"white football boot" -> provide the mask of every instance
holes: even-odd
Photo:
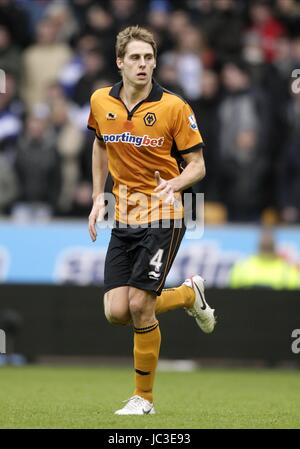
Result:
[[[117,415],[140,415],[155,414],[153,403],[152,403],[145,399],[137,395],[135,395],[131,397],[131,398],[123,402],[127,402],[125,406],[121,409],[118,410],[114,413]]]
[[[198,275],[196,275],[186,280],[183,284],[194,289],[195,295],[195,301],[192,307],[184,309],[189,315],[194,317],[198,325],[204,333],[212,333],[214,329],[216,324],[216,320],[214,314],[214,309],[211,309],[205,300],[204,291],[204,281],[202,277]]]

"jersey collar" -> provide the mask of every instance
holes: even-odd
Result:
[[[142,101],[144,102],[151,102],[160,101],[163,94],[163,89],[153,78],[152,83],[152,88],[147,98]],[[120,95],[120,91],[123,85],[123,81],[121,81],[117,83],[110,89],[109,95],[117,99],[121,100]]]

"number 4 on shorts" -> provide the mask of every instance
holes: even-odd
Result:
[[[162,265],[162,259],[164,251],[163,249],[158,249],[158,250],[152,258],[149,264],[152,266],[154,266],[155,271],[158,272],[159,272]]]

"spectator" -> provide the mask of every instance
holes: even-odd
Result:
[[[113,37],[116,26],[111,13],[108,9],[100,6],[101,5],[94,4],[88,9],[86,17],[86,25],[84,29],[85,34],[93,35],[97,38],[98,42],[97,46],[101,45],[101,47],[104,53],[103,54],[106,60],[111,60],[111,58],[114,58],[114,44]]]
[[[227,59],[231,58],[236,58],[240,56],[241,45],[241,41],[240,37],[242,33],[243,29],[242,14],[240,2],[236,2],[232,0],[219,0],[221,1],[214,2],[215,10],[210,22],[207,32],[209,45],[215,50],[217,60],[222,62]]]
[[[204,38],[201,32],[192,26],[187,26],[184,33],[178,40],[176,55],[176,65],[178,76],[178,80],[180,85],[183,90],[185,96],[188,100],[192,100],[198,97],[201,93],[202,84],[201,83],[203,71],[202,55],[205,47]]]
[[[22,48],[27,46],[31,41],[32,37],[30,27],[30,19],[29,15],[26,10],[26,7],[23,6],[21,2],[17,2],[13,0],[0,0],[0,24],[5,25],[8,29],[13,37],[13,43],[18,46]]]
[[[249,288],[258,287],[269,288],[278,290],[285,289],[300,289],[300,274],[298,269],[293,265],[278,256],[276,250],[274,237],[270,231],[264,231],[261,236],[259,246],[258,253],[242,261],[238,261],[233,267],[230,277],[230,287],[235,288]]]
[[[276,45],[278,38],[282,36],[285,32],[285,28],[274,16],[271,5],[267,1],[261,0],[257,0],[250,3],[250,18],[252,22],[250,30],[251,32],[255,32],[258,36],[260,38],[262,47],[264,54],[265,61],[272,62],[276,56],[277,51],[276,49]]]
[[[73,107],[63,95],[58,86],[53,85],[49,91],[50,116],[56,137],[57,152],[60,160],[61,186],[57,203],[57,212],[61,215],[67,215],[71,213],[73,207],[74,197],[81,179],[80,154],[83,148],[83,133],[76,125],[72,119],[72,111]]]
[[[56,25],[49,19],[44,19],[39,22],[37,33],[37,42],[25,50],[23,57],[23,82],[22,91],[24,100],[28,109],[32,108],[35,103],[39,103],[45,101],[45,94],[49,85],[58,79],[59,74],[63,67],[71,58],[72,52],[67,44],[57,42],[56,29]]]
[[[207,69],[203,71],[201,97],[189,102],[195,114],[205,145],[204,153],[205,157],[206,171],[207,175],[201,183],[194,186],[194,192],[205,192],[205,199],[209,201],[220,201],[220,196],[218,190],[218,179],[217,168],[219,163],[218,150],[219,146],[220,124],[218,117],[218,112],[220,101],[220,84],[218,76],[216,72]]]
[[[93,51],[99,47],[99,40],[96,35],[90,34],[84,34],[79,36],[76,42],[75,46],[75,50],[73,56],[69,62],[64,66],[60,72],[59,79],[60,84],[62,85],[67,96],[72,97],[74,94],[74,90],[75,86],[83,75],[85,74],[84,59],[85,55],[90,52]]]
[[[100,48],[96,48],[85,53],[83,57],[84,73],[80,79],[79,79],[74,88],[74,93],[72,97],[73,101],[80,106],[83,106],[89,103],[90,96],[93,92],[93,88],[96,81],[107,76],[106,63]]]
[[[269,192],[277,192],[278,188],[277,184],[279,172],[283,168],[281,167],[283,154],[286,150],[287,141],[289,138],[289,126],[287,118],[287,111],[290,100],[290,81],[293,68],[292,45],[291,39],[286,36],[282,36],[277,41],[277,53],[272,64],[268,64],[268,73],[263,87],[265,91],[269,93],[270,105],[271,135],[268,144],[270,157],[269,160],[269,175],[268,180]],[[273,196],[266,199],[270,205],[277,208],[277,198]]]
[[[19,50],[12,42],[11,35],[8,28],[6,26],[0,25],[0,68],[6,72],[11,73],[18,81],[20,77],[20,54]]]
[[[201,90],[201,84],[203,68],[201,57],[202,52],[204,48],[203,36],[195,27],[188,25],[185,29],[184,34],[176,37],[177,41],[178,41],[174,50],[164,53],[161,57],[163,63],[166,62],[173,65],[177,73],[176,79],[185,97],[190,100],[199,97]]]
[[[262,99],[252,88],[251,81],[245,64],[240,61],[225,64],[222,71],[222,78],[226,91],[219,110],[220,129],[219,142],[219,162],[218,166],[220,194],[228,210],[229,221],[258,221],[264,204],[265,188],[264,184],[266,175],[267,163],[267,156],[265,148],[265,137],[264,133],[267,125],[261,105]]]
[[[158,81],[168,90],[179,95],[184,95],[183,90],[180,85],[178,81],[178,76],[175,63],[173,57],[168,52],[160,60],[157,76]]]
[[[86,25],[87,17],[87,12],[94,2],[94,0],[71,0],[73,1],[69,2],[76,20],[82,33]]]
[[[141,19],[143,16],[143,3],[136,0],[121,0],[123,1],[115,0],[109,0],[109,10],[113,18],[114,23],[116,30],[121,30],[119,29],[125,28],[129,25],[137,23],[144,25]]]
[[[79,29],[78,25],[73,14],[72,10],[67,3],[62,2],[59,0],[55,0],[49,4],[45,12],[45,17],[50,19],[54,25],[56,29],[56,34],[58,42],[70,42],[74,36],[78,33]]]
[[[300,92],[295,92],[288,106],[287,113],[289,129],[287,141],[282,153],[280,180],[279,185],[278,183],[279,202],[281,210],[281,216],[284,222],[289,223],[300,223]]]
[[[147,27],[151,30],[154,35],[158,48],[158,55],[170,50],[172,47],[172,42],[169,35],[168,30],[169,17],[170,13],[168,3],[159,1],[150,2],[150,9],[147,15]]]
[[[276,16],[284,26],[288,33],[290,37],[295,37],[299,35],[300,25],[300,6],[298,1],[292,0],[277,0],[276,3],[275,12]]]
[[[60,172],[59,161],[57,151],[57,144],[55,135],[49,124],[49,116],[46,109],[40,106],[27,118],[24,132],[20,137],[18,141],[17,148],[16,169],[20,186],[19,209],[23,208],[29,216],[33,209],[35,213],[51,215],[56,208],[60,189]],[[18,213],[16,208],[15,213]]]
[[[168,29],[169,37],[174,47],[176,43],[184,33],[186,28],[192,25],[190,17],[187,11],[181,10],[175,10],[169,14]]]

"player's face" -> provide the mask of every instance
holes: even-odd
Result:
[[[128,43],[124,57],[125,58],[117,58],[117,64],[118,68],[122,71],[122,76],[128,81],[132,84],[138,86],[142,86],[146,85],[151,81],[154,68],[156,67],[156,63],[152,46],[146,42],[140,41],[135,40]]]

